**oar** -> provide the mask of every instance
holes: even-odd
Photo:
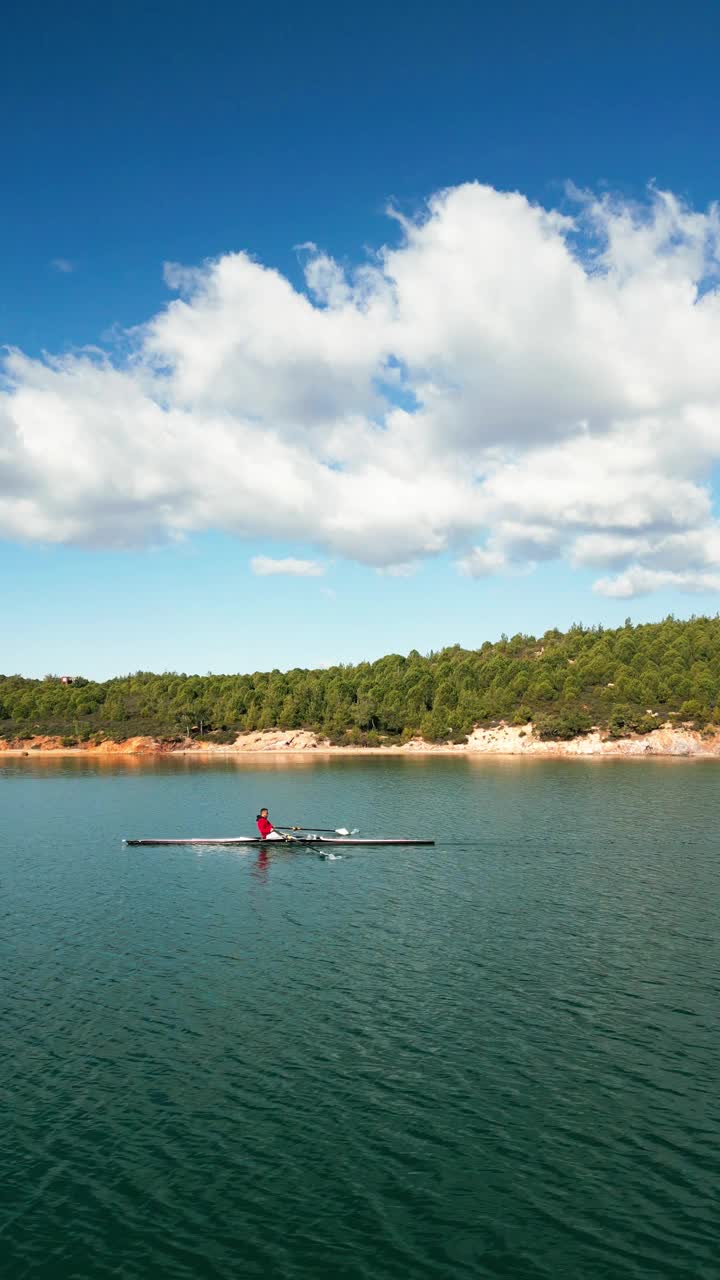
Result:
[[[355,828],[350,830],[345,827],[332,829],[315,827],[288,826],[284,827],[280,826],[276,826],[276,830],[280,831],[295,832],[306,832],[322,834],[334,834],[342,836],[350,836],[358,833],[360,828]]]

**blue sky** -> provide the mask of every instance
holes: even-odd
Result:
[[[184,380],[173,405],[194,415],[194,443],[175,448],[173,425],[143,467],[178,466],[171,494],[138,497],[138,477],[123,470],[125,458],[160,428],[151,414],[138,444],[125,430],[135,402],[88,381],[81,414],[73,395],[86,366],[64,365],[62,385],[28,367],[11,371],[21,446],[40,429],[30,463],[13,454],[4,484],[13,504],[0,540],[0,574],[8,619],[0,651],[0,670],[38,675],[63,669],[101,677],[138,668],[229,671],[348,661],[566,624],[718,611],[716,556],[704,553],[718,532],[702,501],[715,497],[716,386],[698,365],[698,402],[679,365],[673,382],[638,330],[635,364],[621,375],[617,361],[603,378],[627,378],[610,407],[602,406],[583,357],[554,376],[579,390],[558,409],[552,387],[533,424],[548,357],[522,338],[527,313],[536,329],[547,323],[522,295],[564,294],[562,281],[531,277],[546,242],[523,210],[518,211],[511,356],[493,346],[493,368],[532,391],[531,404],[490,387],[469,343],[441,372],[445,388],[470,387],[461,406],[447,397],[422,424],[427,478],[442,461],[435,449],[449,421],[468,420],[452,466],[467,488],[447,495],[415,542],[402,534],[416,519],[417,474],[400,476],[393,459],[415,443],[407,423],[391,457],[394,406],[431,401],[443,352],[456,340],[455,317],[433,337],[406,330],[397,349],[402,382],[377,408],[368,389],[388,351],[358,354],[370,341],[339,317],[334,331],[302,358],[303,400],[291,400],[297,385],[292,308],[281,334],[263,331],[263,363],[243,372],[234,356],[216,383],[238,376],[222,402]],[[336,306],[324,283],[331,257],[361,310],[353,269],[387,246],[401,254],[393,280],[434,327],[449,269],[424,289],[448,236],[464,238],[458,253],[487,282],[478,254],[506,222],[497,199],[436,206],[416,254],[406,253],[408,229],[386,216],[388,203],[421,227],[432,195],[471,183],[576,217],[567,184],[617,202],[602,231],[611,240],[638,200],[643,224],[661,219],[647,185],[675,193],[682,206],[649,268],[639,235],[616,251],[610,271],[634,273],[634,300],[681,241],[690,255],[713,235],[711,220],[698,231],[688,210],[704,218],[720,191],[716,57],[720,12],[712,4],[566,4],[324,5],[136,4],[119,6],[31,4],[5,15],[0,53],[0,110],[5,123],[0,211],[0,341],[37,362],[97,345],[120,369],[139,340],[126,332],[157,317],[176,295],[162,274],[165,262],[193,267],[245,251],[324,313]],[[572,413],[604,448],[600,487],[610,487],[626,440],[633,474],[653,474],[653,485],[632,488],[627,467],[617,481],[629,513],[587,511],[587,494],[553,494],[555,509],[585,504],[570,530],[540,510],[520,529],[505,473],[475,512],[475,491],[502,452],[508,467],[521,465],[530,492],[576,466],[580,436],[565,435],[576,452],[549,461],[536,450],[554,448]],[[178,460],[234,414],[256,425],[255,448],[279,432],[291,453],[271,453],[266,483],[253,491],[238,474],[235,514],[231,444],[219,442],[206,500],[194,489],[183,528],[182,495],[192,487]],[[206,354],[242,316],[244,349],[267,302],[260,278],[243,279],[240,295],[228,272],[206,276],[225,309],[217,337],[209,307],[190,296]],[[343,521],[344,496],[323,489],[309,458],[367,485],[367,506],[397,507],[395,522]],[[655,351],[710,351],[718,328],[688,312],[684,326],[658,331]],[[377,474],[367,474],[356,443],[379,416],[384,420]],[[47,461],[62,439],[67,456],[103,478],[77,486]],[[257,556],[319,565],[316,576],[252,573]],[[693,430],[693,469],[682,476],[667,442]],[[152,346],[155,360],[187,355],[176,328]],[[713,287],[712,251],[702,269],[680,264],[701,292]],[[469,439],[489,400],[498,434]],[[612,313],[624,308],[622,334],[639,312],[626,288]],[[480,283],[467,304],[470,330],[484,304]],[[264,352],[271,339],[283,349],[276,371]],[[23,504],[30,478],[39,487],[32,513]],[[86,520],[109,496],[118,512]],[[667,518],[649,505],[648,488],[663,497]],[[302,416],[302,445],[286,436]],[[456,528],[453,504],[469,504]],[[257,396],[288,385],[271,403]],[[643,315],[656,311],[649,291]]]

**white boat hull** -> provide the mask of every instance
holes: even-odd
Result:
[[[436,842],[432,839],[328,837],[317,835],[309,835],[285,840],[276,834],[274,839],[264,839],[252,836],[195,838],[147,838],[122,840],[125,845],[135,847],[144,846],[265,846],[278,843],[306,846],[347,846],[351,847],[374,846],[431,846]]]

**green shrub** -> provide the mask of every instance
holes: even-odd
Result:
[[[609,733],[611,737],[618,738],[626,736],[632,733],[645,734],[652,732],[659,727],[658,718],[646,712],[642,712],[625,706],[617,706],[612,709],[609,721]]]
[[[202,741],[224,745],[233,744],[238,736],[237,730],[220,730],[216,730],[203,734]]]
[[[554,716],[541,717],[534,725],[535,732],[542,740],[570,740],[576,737],[586,734],[592,730],[592,720],[586,712],[566,711]]]
[[[701,727],[709,722],[711,718],[711,714],[709,708],[702,703],[699,699],[688,699],[681,704],[679,715],[681,720],[690,721],[697,727]]]
[[[650,714],[646,713],[638,716],[635,727],[635,732],[642,735],[650,733],[658,729],[659,725],[658,718]]]

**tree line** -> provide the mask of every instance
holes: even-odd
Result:
[[[204,676],[140,671],[98,683],[79,676],[68,686],[52,675],[39,680],[0,675],[0,739],[17,742],[42,733],[61,736],[67,743],[148,735],[171,742],[190,737],[231,742],[239,732],[276,728],[313,730],[339,744],[375,744],[421,736],[429,741],[463,741],[476,725],[533,723],[536,731],[546,738],[572,738],[597,726],[614,736],[649,732],[670,719],[703,729],[720,723],[720,617],[695,617],[683,622],[671,616],[661,622],[610,629],[573,625],[566,633],[551,628],[540,637],[518,634],[471,650],[455,646],[431,653],[390,654],[376,661],[328,668]]]

